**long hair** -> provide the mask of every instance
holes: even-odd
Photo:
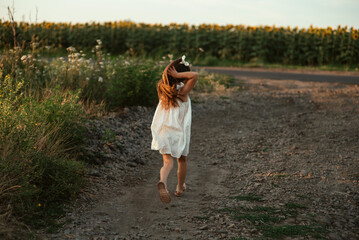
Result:
[[[167,74],[168,69],[173,65],[177,72],[183,72],[190,71],[190,67],[189,66],[185,66],[182,62],[182,58],[178,58],[169,64],[165,69],[162,75],[162,79],[157,83],[157,87],[158,97],[161,102],[162,106],[166,109],[168,109],[172,107],[178,107],[177,98],[178,92],[176,88],[176,85],[181,82],[185,80],[186,79],[183,79],[175,78]]]

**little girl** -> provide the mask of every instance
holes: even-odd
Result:
[[[160,200],[165,203],[170,203],[171,199],[169,192],[167,190],[167,178],[173,167],[173,158],[177,158],[178,166],[177,177],[178,175],[178,184],[174,195],[180,197],[186,189],[185,181],[187,170],[187,156],[189,152],[189,148],[191,129],[191,102],[188,94],[194,86],[198,78],[198,73],[190,71],[189,63],[185,61],[185,55],[169,64],[165,69],[163,73],[162,78],[157,85],[157,90],[159,99],[159,103],[155,112],[151,126],[152,138],[151,150],[159,150],[163,157],[163,166],[160,171],[160,180],[157,185],[159,193]]]

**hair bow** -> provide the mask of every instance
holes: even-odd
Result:
[[[189,63],[185,61],[186,56],[184,54],[182,57],[182,62],[180,62],[186,66],[189,66]]]

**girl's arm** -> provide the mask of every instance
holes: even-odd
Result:
[[[182,78],[187,79],[184,81],[185,85],[181,88],[179,96],[180,95],[186,97],[188,94],[192,89],[195,85],[198,79],[198,73],[196,72],[177,72],[173,66],[169,68],[167,72],[168,74],[175,78]]]

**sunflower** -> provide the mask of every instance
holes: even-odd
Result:
[[[356,40],[359,38],[359,34],[357,33],[356,32],[353,36],[353,39]]]

